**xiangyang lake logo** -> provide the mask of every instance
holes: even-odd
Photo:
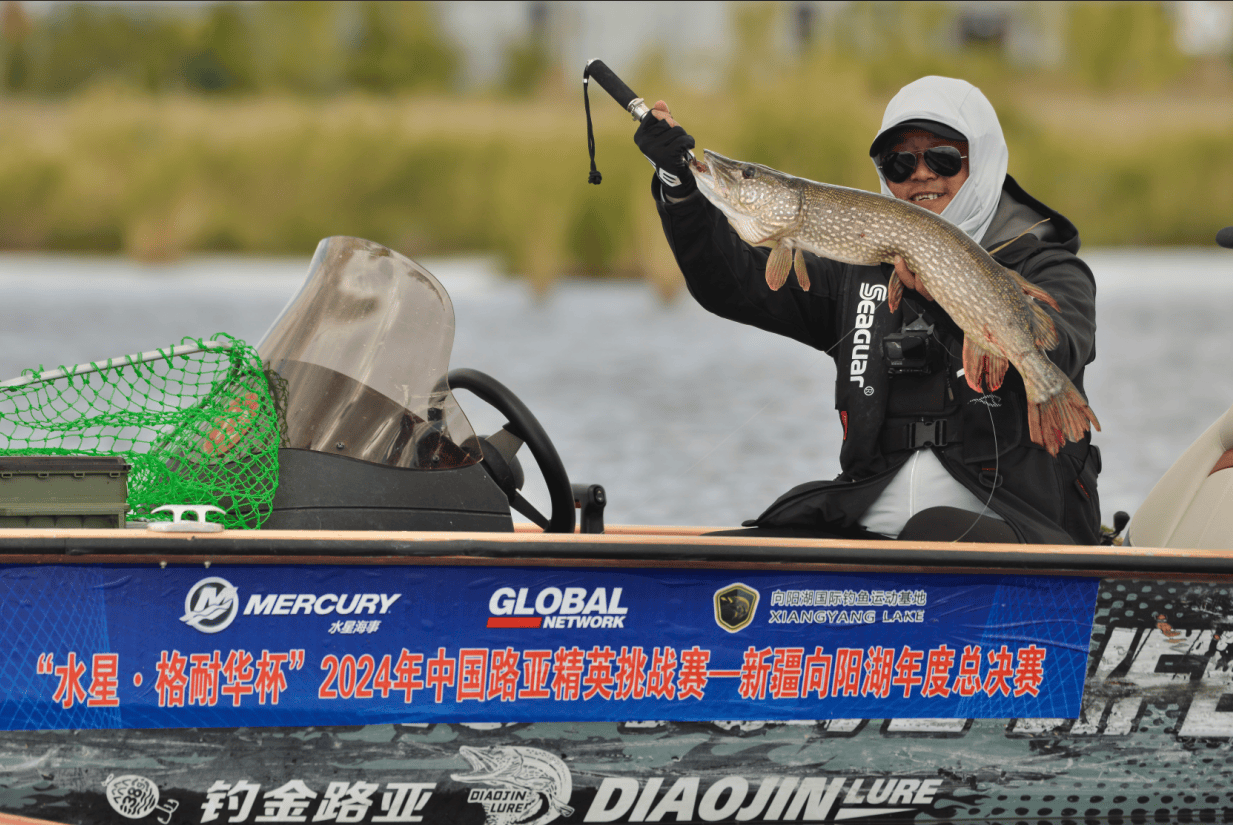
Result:
[[[759,597],[758,591],[742,583],[734,583],[715,592],[714,597],[715,620],[719,626],[731,633],[737,632],[750,624],[754,617]]]

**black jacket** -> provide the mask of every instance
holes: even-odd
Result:
[[[1067,444],[1056,458],[1029,440],[1023,383],[1013,365],[999,390],[981,396],[961,378],[963,333],[939,306],[908,290],[898,312],[890,314],[884,301],[892,266],[853,266],[805,254],[811,289],[802,292],[793,281],[775,293],[763,278],[769,250],[744,244],[719,210],[698,194],[678,203],[662,203],[657,180],[653,185],[663,227],[691,294],[703,307],[720,316],[793,338],[831,355],[837,365],[836,404],[844,429],[840,475],[832,481],[810,482],[790,490],[750,524],[763,527],[812,527],[854,536],[864,534],[857,521],[916,448],[929,445],[950,473],[1011,526],[1022,542],[1097,544],[1100,532],[1096,478],[1100,468],[1099,451],[1089,440]],[[999,208],[986,234],[989,250],[1015,237],[1043,217],[1050,220],[997,252],[994,258],[1046,290],[1058,302],[1060,313],[1047,309],[1056,326],[1060,344],[1047,354],[1083,393],[1083,368],[1095,358],[1095,283],[1089,268],[1078,258],[1079,236],[1071,221],[1029,196],[1008,174]],[[888,375],[880,339],[919,317],[933,325],[938,348],[934,371],[927,375]]]

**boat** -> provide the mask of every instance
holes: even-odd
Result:
[[[603,485],[572,483],[546,431],[508,387],[476,370],[449,370],[453,309],[444,287],[420,264],[367,240],[333,237],[320,243],[303,286],[257,347],[276,402],[278,486],[255,529],[216,529],[207,516],[109,527],[0,528],[0,624],[7,642],[0,684],[0,823],[463,823],[513,825],[582,822],[1154,823],[1227,821],[1233,814],[1233,532],[1218,507],[1233,474],[1212,464],[1233,447],[1233,412],[1212,426],[1130,524],[1131,544],[1091,547],[714,536],[715,528],[605,525]],[[258,432],[246,395],[230,384],[232,414],[194,432],[218,466],[240,467]],[[477,436],[454,393],[462,388],[509,419],[495,435]],[[541,515],[522,497],[521,445],[543,469],[552,508]],[[179,452],[175,472],[192,475],[208,463]]]

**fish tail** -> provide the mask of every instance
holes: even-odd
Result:
[[[1068,439],[1075,442],[1080,441],[1089,430],[1089,424],[1099,431],[1100,424],[1085,399],[1068,380],[1062,391],[1039,403],[1029,401],[1028,410],[1029,432],[1033,442],[1045,448],[1054,457]]]

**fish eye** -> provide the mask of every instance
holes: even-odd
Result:
[[[757,172],[756,167],[748,165],[743,168],[742,172],[743,178],[747,179],[751,179],[755,177]]]

